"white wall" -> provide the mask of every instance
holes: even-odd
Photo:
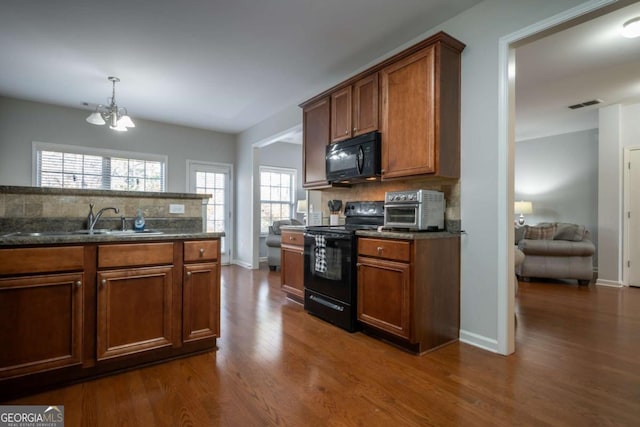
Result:
[[[85,118],[89,115],[89,111],[3,97],[0,97],[0,185],[31,186],[32,141],[166,155],[169,159],[167,170],[167,192],[186,192],[186,159],[235,164],[235,139],[234,135],[149,121],[137,118],[131,113],[137,127],[126,132],[116,132],[105,126],[96,126],[85,122]]]
[[[503,216],[499,208],[499,177],[506,172],[499,170],[500,153],[504,148],[499,146],[498,111],[499,89],[499,44],[500,38],[583,3],[582,0],[488,0],[433,29],[425,28],[424,34],[389,53],[386,57],[423,39],[439,30],[443,30],[467,44],[462,57],[461,157],[462,164],[461,185],[461,210],[462,226],[468,233],[462,237],[461,272],[461,339],[498,352],[498,284],[507,281],[508,270],[504,268],[505,262],[497,257],[507,252],[508,239],[499,242],[496,236],[505,232],[509,224],[499,222]],[[282,127],[276,125],[284,118],[282,113],[262,123],[259,128],[244,132],[240,138],[241,144],[252,144],[269,135],[300,123],[300,120]],[[268,128],[271,133],[264,134],[259,131]]]
[[[526,200],[533,202],[533,214],[524,216],[527,224],[556,221],[575,223],[585,225],[590,232],[593,241],[597,243],[598,211],[598,129],[589,130],[564,134],[518,142],[515,148],[515,200]]]
[[[234,263],[250,268],[258,268],[259,260],[259,215],[257,214],[259,205],[258,177],[259,171],[259,155],[255,153],[258,147],[275,136],[301,124],[302,118],[301,109],[296,105],[292,105],[258,124],[246,130],[238,135],[236,151],[236,179],[237,185],[236,212],[236,251]]]

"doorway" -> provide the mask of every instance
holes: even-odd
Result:
[[[230,263],[230,242],[233,242],[232,229],[231,194],[231,181],[232,165],[203,162],[188,161],[187,169],[188,175],[187,184],[189,192],[201,194],[211,194],[212,197],[203,202],[203,215],[205,219],[204,232],[224,232],[225,236],[221,240],[221,262],[224,266]]]

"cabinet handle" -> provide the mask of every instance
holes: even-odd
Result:
[[[107,280],[106,279],[102,279],[100,283],[102,284],[100,285],[104,285],[103,286],[107,284]]]
[[[291,241],[295,240],[295,237],[293,236],[289,236],[289,240]]]
[[[382,252],[384,248],[382,247],[377,247],[377,251],[379,254],[382,253]]]
[[[191,273],[190,271],[186,273],[187,277],[191,277],[192,273],[192,271]]]
[[[345,130],[345,135],[348,135],[349,131],[347,130]]]
[[[75,284],[76,287],[81,287],[82,283],[81,281],[76,281]]]
[[[385,169],[381,169],[381,174],[384,174],[385,173]]]
[[[199,252],[201,256],[204,255],[205,250],[204,248],[200,248],[199,251]]]
[[[354,127],[353,130],[354,133],[357,132],[357,128]]]

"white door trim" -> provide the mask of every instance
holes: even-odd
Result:
[[[626,166],[630,161],[631,152],[640,150],[640,146],[630,146],[624,147],[623,154],[623,211],[623,239],[622,276],[622,286],[630,286],[630,270],[628,262],[630,261],[630,219],[626,213],[630,211],[630,184],[630,169]]]

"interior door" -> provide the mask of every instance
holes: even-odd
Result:
[[[628,255],[629,281],[630,286],[640,287],[640,190],[640,149],[629,150],[628,174],[628,204],[626,216],[628,222],[627,233],[627,241],[629,253]]]
[[[232,242],[231,191],[231,165],[188,161],[188,191],[200,194],[212,194],[211,198],[207,200],[203,210],[206,217],[205,226],[205,231],[210,232],[224,232],[226,236],[221,239],[221,248],[220,259],[222,264],[230,264],[230,242]]]

